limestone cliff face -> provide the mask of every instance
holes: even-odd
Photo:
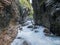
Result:
[[[19,16],[19,11],[17,6],[15,2],[15,0],[0,0],[0,45],[10,45],[10,44],[16,36],[17,34],[17,28],[16,30],[17,27],[17,25],[16,27],[17,23]]]

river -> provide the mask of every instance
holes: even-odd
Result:
[[[33,29],[33,30],[32,32],[32,28],[26,28],[30,25],[32,25],[31,22],[32,21],[27,21],[26,24],[28,25],[24,26],[20,26],[22,27],[22,29],[21,31],[18,27],[18,33],[16,37],[12,43],[11,44],[11,45],[60,45],[60,37],[54,36],[45,36],[43,32],[44,28],[45,27],[39,26],[37,26],[37,29]],[[28,43],[26,44],[25,43],[23,44],[24,41]],[[35,32],[36,31],[38,32]]]

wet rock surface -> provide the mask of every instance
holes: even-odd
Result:
[[[29,42],[25,41],[23,41],[22,45],[31,45]]]
[[[46,28],[46,30],[45,28],[43,32],[48,34],[52,34],[51,33],[49,30],[49,29]]]
[[[33,28],[33,25],[31,25],[26,28]]]
[[[17,37],[17,39],[24,39],[21,37]]]
[[[35,30],[35,33],[38,33],[40,31]]]

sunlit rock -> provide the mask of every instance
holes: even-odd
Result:
[[[16,4],[15,1],[11,0],[0,0],[0,45],[10,45],[10,44],[16,36],[17,34],[17,27],[16,24],[17,26],[18,14],[18,9]]]

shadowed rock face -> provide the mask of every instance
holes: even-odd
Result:
[[[50,30],[53,34],[58,35],[60,35],[60,11],[58,11],[56,12],[55,13],[53,17],[52,15],[53,19],[52,17],[53,22],[51,22]]]
[[[33,0],[33,4],[34,14],[35,25],[36,24],[40,25],[41,24],[46,27],[49,28],[52,33],[56,35],[60,35],[60,1],[58,0],[44,0],[46,1],[42,0],[42,1],[37,0]],[[38,2],[38,3],[37,4],[37,2]]]
[[[9,11],[11,10],[7,8],[10,8],[10,6],[9,6],[5,8],[0,16],[0,28],[6,28],[4,27],[8,26],[10,20],[12,16],[12,14],[11,16]]]
[[[6,5],[6,2],[4,2],[4,0],[0,1],[0,29],[5,28],[6,26],[8,26],[10,20],[11,19],[12,15],[11,15],[11,6],[10,3],[7,3],[7,4],[9,4],[9,5]],[[3,2],[2,2],[3,1]]]
[[[50,26],[50,30],[53,34],[58,35],[60,35],[60,23],[59,25],[60,21],[60,2],[58,2],[58,0],[57,1],[52,3],[53,4],[51,4],[47,6],[51,8],[47,8],[48,11],[49,9],[48,14],[50,17],[49,16]]]

